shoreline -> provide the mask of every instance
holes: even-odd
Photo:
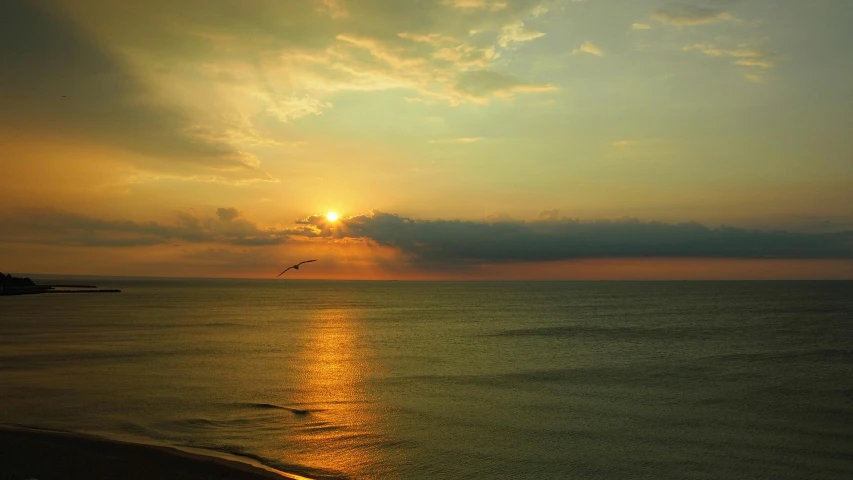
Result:
[[[203,480],[210,479],[259,480],[266,479],[313,480],[308,477],[275,469],[250,458],[199,448],[175,446],[165,444],[137,442],[88,433],[71,432],[12,425],[0,425],[0,478],[48,480],[55,479],[86,479],[91,480],[120,478],[124,480],[169,479]]]

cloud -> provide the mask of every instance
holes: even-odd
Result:
[[[131,247],[178,243],[259,246],[281,244],[287,240],[289,234],[283,230],[263,229],[246,219],[240,218],[240,214],[235,208],[219,208],[216,212],[216,217],[195,215],[185,212],[177,212],[172,223],[142,222],[127,220],[103,219],[76,213],[51,209],[23,211],[3,219],[8,232],[2,240],[7,243],[24,243],[34,245],[63,245],[95,247]]]
[[[319,11],[330,16],[332,19],[341,19],[349,16],[349,11],[345,8],[343,0],[320,0],[321,5],[319,7]]]
[[[531,41],[544,36],[546,33],[535,31],[530,31],[525,29],[523,21],[520,20],[504,26],[498,39],[498,44],[503,47],[508,47],[512,45]]]
[[[635,30],[651,30],[653,27],[651,25],[643,23],[633,23],[632,25],[632,29]]]
[[[467,144],[479,142],[485,139],[482,137],[459,137],[455,138],[435,140],[430,140],[429,143],[458,143]]]
[[[764,79],[764,76],[760,74],[754,73],[747,73],[746,75],[745,73],[745,78],[750,81],[756,83],[763,83]]]
[[[267,98],[268,104],[267,111],[282,122],[286,123],[290,121],[310,115],[321,115],[325,109],[332,108],[332,104],[306,95],[300,96],[289,96],[282,98],[271,97]]]
[[[508,101],[523,95],[558,91],[556,87],[526,78],[508,76],[509,59],[499,61],[502,41],[510,48],[542,33],[507,27],[521,24],[544,11],[543,0],[514,0],[510,2],[401,2],[385,0],[318,0],[244,3],[238,0],[209,0],[201,10],[196,0],[180,0],[121,3],[96,0],[2,2],[0,9],[0,129],[11,132],[14,144],[0,143],[0,157],[23,163],[26,141],[35,138],[58,149],[70,146],[77,151],[98,150],[98,161],[109,165],[111,178],[102,181],[114,185],[170,181],[215,182],[233,185],[279,181],[269,173],[271,167],[281,168],[290,161],[282,148],[313,134],[297,126],[319,115],[335,115],[334,96],[344,93],[397,90],[400,103],[410,100],[432,105],[486,104],[495,100]],[[502,84],[483,82],[482,70],[506,77]],[[69,161],[42,155],[42,163],[70,165]]]
[[[432,58],[441,61],[445,61],[458,68],[464,69],[469,68],[488,68],[499,55],[493,47],[479,48],[464,43],[458,45],[442,48],[433,53]]]
[[[442,4],[449,6],[453,9],[474,11],[479,10],[499,11],[507,8],[507,2],[503,0],[442,0]]]
[[[757,67],[765,69],[769,69],[774,67],[774,63],[768,59],[758,58],[742,58],[734,62],[737,65],[752,67]]]
[[[600,47],[591,42],[587,41],[587,42],[583,43],[580,47],[572,52],[572,55],[575,55],[579,53],[586,53],[600,57],[604,55],[604,54]]]
[[[736,59],[732,64],[752,69],[744,75],[748,80],[759,83],[763,81],[763,76],[761,70],[766,70],[774,68],[775,64],[766,53],[756,49],[743,47],[731,49],[720,48],[710,44],[696,44],[683,47],[683,51],[697,51],[709,56],[716,57],[727,57]]]
[[[416,42],[434,45],[438,45],[450,43],[456,43],[459,41],[454,37],[438,33],[420,34],[409,32],[402,32],[397,34],[400,38],[404,38],[412,40]]]
[[[756,50],[743,48],[730,50],[718,48],[712,45],[704,44],[696,44],[684,47],[685,51],[695,50],[710,56],[720,57],[727,56],[738,58],[753,58],[762,56],[762,53]]]
[[[537,215],[537,220],[542,221],[557,221],[564,217],[561,215],[561,211],[557,209],[552,209],[550,210],[540,211]]]
[[[531,12],[531,16],[535,17],[539,17],[549,12],[550,11],[550,7],[546,4],[543,3],[535,7]]]
[[[682,3],[678,3],[665,8],[660,9],[652,14],[652,18],[661,23],[668,24],[679,28],[687,26],[695,26],[709,24],[724,21],[735,21],[736,19],[732,14],[724,10],[704,7]]]
[[[0,91],[14,93],[5,97],[4,106],[0,111],[0,124],[7,128],[36,128],[50,136],[73,136],[116,147],[132,153],[125,158],[139,169],[186,177],[200,176],[229,181],[270,181],[275,180],[260,168],[257,158],[229,138],[234,126],[196,115],[193,111],[160,100],[153,90],[125,63],[57,12],[46,12],[35,2],[5,2],[0,16]]]
[[[235,219],[240,216],[239,211],[235,208],[218,208],[216,212],[219,219],[223,221],[230,221]]]
[[[853,259],[853,230],[799,232],[750,230],[730,227],[710,228],[695,222],[673,224],[640,221],[635,219],[583,221],[567,218],[558,210],[542,211],[535,221],[518,221],[503,213],[492,214],[484,221],[422,220],[376,211],[369,214],[343,218],[332,224],[322,214],[295,221],[289,228],[264,228],[242,217],[236,209],[222,207],[212,216],[177,212],[171,223],[98,218],[60,210],[39,210],[21,211],[1,219],[7,228],[3,243],[11,244],[105,247],[136,247],[177,244],[207,248],[256,247],[293,243],[325,241],[346,244],[374,245],[399,251],[415,265],[439,267],[451,264],[478,264],[569,260],[588,258],[710,258],[789,259]]]
[[[426,60],[419,56],[407,55],[402,50],[394,48],[374,38],[358,36],[349,34],[340,34],[335,37],[341,41],[368,51],[375,58],[381,61],[391,67],[396,69],[416,67],[425,64]]]
[[[395,88],[412,90],[424,96],[446,101],[453,105],[469,102],[484,103],[492,96],[510,99],[514,94],[556,91],[556,87],[519,80],[491,69],[500,55],[496,48],[506,48],[541,37],[545,33],[526,30],[521,19],[503,24],[492,44],[459,40],[458,32],[445,33],[433,31],[422,33],[407,31],[399,32],[389,38],[359,36],[351,34],[340,34],[335,37],[340,42],[325,52],[329,56],[322,64],[331,66],[338,79],[327,84],[332,90],[382,90]],[[359,54],[356,50],[368,53],[368,57]]]
[[[506,212],[492,212],[486,216],[486,222],[511,222],[516,220],[508,213]]]
[[[211,0],[201,12],[195,0],[176,0],[169,2],[167,17],[159,3],[141,2],[123,7],[117,4],[83,0],[68,4],[74,18],[108,42],[122,46],[128,60],[155,85],[203,110],[218,108],[220,104],[210,105],[211,96],[240,111],[248,118],[257,118],[262,111],[286,123],[327,112],[332,105],[330,97],[339,92],[366,92],[396,89],[453,105],[488,102],[489,96],[470,96],[455,88],[457,76],[470,70],[495,70],[500,49],[513,48],[545,34],[525,29],[524,21],[548,10],[541,0],[456,0],[420,2],[400,2],[385,0],[317,0],[297,2],[255,2],[248,4],[234,0]],[[514,93],[542,91],[521,88]]]
[[[455,86],[455,90],[465,96],[476,98],[482,98],[493,95],[508,97],[515,93],[524,92],[547,92],[556,91],[558,87],[548,84],[531,84],[523,82],[510,75],[488,70],[473,70],[459,74]]]
[[[669,257],[810,259],[819,258],[853,258],[853,231],[818,234],[795,233],[779,231],[757,231],[726,227],[713,229],[694,222],[675,224],[629,220],[611,221],[607,220],[581,221],[561,217],[558,211],[544,212],[539,220],[529,222],[492,220],[481,222],[453,220],[417,220],[375,210],[372,214],[341,219],[341,231],[345,237],[370,239],[380,245],[396,248],[407,254],[416,262],[427,264],[470,263],[491,263],[564,260],[582,258],[645,257]]]

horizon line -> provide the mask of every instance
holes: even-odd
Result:
[[[620,282],[723,282],[846,282],[853,281],[853,277],[847,278],[779,278],[773,279],[761,278],[747,279],[742,278],[716,279],[690,278],[655,279],[622,279],[618,278],[598,279],[492,279],[485,278],[481,279],[412,279],[408,278],[394,279],[364,279],[316,278],[238,277],[158,276],[148,275],[73,274],[63,273],[35,273],[31,272],[17,273],[3,272],[14,276],[35,277],[77,277],[90,278],[97,277],[123,279],[187,280],[235,280],[252,281],[325,282],[437,282],[460,283],[464,282],[497,283],[503,282],[530,283],[534,282],[563,283]]]

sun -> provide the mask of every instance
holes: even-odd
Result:
[[[339,217],[337,213],[335,212],[328,212],[326,215],[327,219],[332,222],[336,221]]]

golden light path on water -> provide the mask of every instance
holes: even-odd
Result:
[[[378,404],[370,398],[365,384],[366,376],[374,368],[367,348],[362,341],[362,330],[353,310],[345,308],[330,308],[317,311],[307,334],[308,341],[303,355],[305,370],[299,379],[299,388],[305,395],[303,403],[319,410],[306,417],[306,425],[296,433],[296,441],[306,446],[291,460],[307,466],[338,471],[360,478],[380,478],[387,475],[386,466],[379,443],[385,437],[376,409]]]

